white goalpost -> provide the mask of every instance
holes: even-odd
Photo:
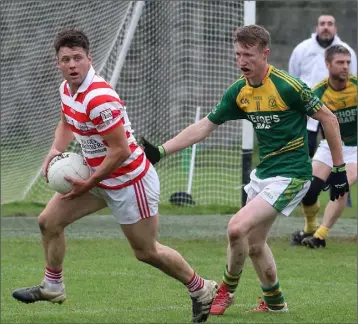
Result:
[[[241,198],[241,206],[246,205],[247,195],[244,189],[244,185],[248,184],[250,181],[250,173],[252,165],[252,157],[254,146],[254,131],[251,123],[247,120],[243,120],[242,123],[242,175]],[[244,26],[256,23],[256,1],[244,1]]]
[[[18,3],[4,0],[2,4],[1,19],[2,62],[1,79],[2,126],[1,131],[2,203],[21,200],[27,200],[46,203],[53,194],[40,175],[39,168],[52,142],[54,131],[59,119],[59,104],[58,87],[61,82],[61,77],[56,69],[53,45],[54,36],[62,27],[74,27],[82,29],[90,37],[94,66],[98,73],[111,83],[124,101],[137,139],[143,136],[158,145],[175,135],[195,120],[198,106],[202,118],[217,104],[226,88],[238,78],[239,74],[234,59],[232,44],[232,31],[236,27],[247,23],[248,15],[252,14],[254,1],[229,0],[225,1],[113,1],[91,2],[80,0],[74,4],[70,2],[55,3],[27,2]],[[247,165],[252,152],[251,134],[243,121],[232,121],[219,128],[208,139],[188,150],[169,156],[156,165],[161,183],[161,203],[168,203],[171,193],[179,191],[188,192],[194,196],[196,205],[240,206],[241,198],[237,188],[245,178],[243,164]],[[80,146],[73,144],[67,149],[80,152]],[[20,13],[25,19],[18,19]],[[20,98],[14,94],[22,93]]]
[[[196,149],[197,144],[194,144],[192,148],[191,158],[190,163],[189,174],[187,192],[189,194],[191,194],[192,185],[194,172],[195,165]],[[198,106],[196,110],[195,122],[198,122],[200,119],[200,106]]]
[[[127,32],[122,45],[118,50],[119,54],[117,58],[117,63],[115,67],[109,82],[111,86],[115,87],[117,83],[127,54],[131,43],[141,15],[145,2],[146,1],[137,1],[135,4],[134,11],[131,19],[129,25]]]

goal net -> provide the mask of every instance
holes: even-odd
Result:
[[[17,2],[6,0],[1,3],[1,151],[1,204],[12,201],[29,200],[45,203],[54,194],[47,186],[40,174],[42,162],[52,143],[55,129],[60,119],[60,109],[59,86],[62,81],[62,77],[56,67],[55,54],[53,46],[54,37],[59,30],[65,27],[74,27],[82,29],[90,37],[94,67],[100,72],[105,69],[106,63],[112,52],[116,52],[124,33],[127,20],[133,10],[134,2],[123,1],[119,2],[107,1],[85,1],[81,0],[74,3],[67,1],[57,3],[37,1],[23,1]],[[78,151],[78,146],[72,144],[69,150]]]
[[[61,27],[73,26],[83,29],[90,38],[95,69],[104,77],[111,82],[125,103],[137,139],[143,136],[157,145],[162,143],[175,135],[195,120],[196,110],[200,106],[200,117],[207,115],[220,99],[225,89],[235,81],[238,76],[232,44],[232,30],[244,22],[244,1],[195,1],[145,1],[126,55],[122,55],[125,41],[128,35],[136,2],[84,2],[53,4],[37,2],[3,2],[1,16],[2,67],[1,72],[1,103],[2,124],[1,131],[2,203],[24,199],[46,203],[53,193],[37,175],[43,159],[52,143],[54,130],[59,119],[59,102],[58,87],[62,79],[56,69],[52,44],[54,36]],[[196,205],[240,206],[241,192],[241,121],[231,121],[220,127],[208,138],[197,145],[191,192]],[[167,157],[156,165],[161,184],[161,203],[166,204],[173,193],[188,191],[191,148]],[[118,57],[126,57],[118,69]]]

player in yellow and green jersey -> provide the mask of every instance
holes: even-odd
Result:
[[[340,126],[340,131],[343,144],[343,158],[346,165],[349,186],[357,182],[357,77],[353,75],[349,75],[349,68],[351,60],[351,55],[348,49],[341,45],[333,45],[326,50],[325,55],[326,65],[329,72],[329,77],[321,82],[313,88],[314,92],[336,116]],[[330,175],[333,164],[330,150],[326,140],[322,140],[312,162],[313,172],[313,180],[309,190],[306,194],[302,201],[302,211],[305,217],[305,226],[303,230],[292,233],[292,245],[304,245],[311,248],[326,247],[326,238],[330,230],[344,210],[348,194],[335,201],[330,201],[326,207],[322,223],[320,227],[317,226],[317,215],[320,209],[318,197],[321,191],[325,187],[324,183]]]
[[[306,115],[311,116],[322,123],[331,152],[334,166],[339,167],[336,174],[330,181],[334,194],[340,196],[349,189],[343,160],[341,139],[337,120],[335,116],[303,82],[268,64],[267,59],[270,52],[270,35],[266,29],[257,25],[250,25],[236,29],[234,33],[234,46],[237,64],[243,75],[226,90],[221,100],[208,116],[189,126],[175,137],[158,147],[143,140],[146,155],[152,163],[156,163],[164,156],[181,150],[206,138],[220,125],[227,121],[238,119],[247,119],[252,123],[256,133],[259,147],[260,163],[251,174],[251,182],[244,187],[248,195],[247,204],[232,217],[228,225],[228,257],[223,277],[217,296],[211,306],[210,313],[214,315],[223,314],[232,303],[235,291],[239,283],[246,257],[250,256],[261,284],[263,299],[253,311],[264,312],[283,312],[288,310],[287,304],[281,291],[274,259],[271,251],[266,242],[269,231],[279,213],[288,216],[299,203],[309,189],[312,171],[308,150],[306,123]]]

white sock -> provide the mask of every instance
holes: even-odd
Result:
[[[47,267],[46,266],[45,273],[45,278],[46,288],[47,288],[51,291],[58,291],[63,289],[63,282],[62,269],[58,270],[54,270]]]

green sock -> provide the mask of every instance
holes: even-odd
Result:
[[[269,308],[273,310],[278,310],[283,308],[285,304],[284,303],[284,297],[280,289],[279,280],[275,285],[271,287],[267,287],[261,286],[263,293],[264,297],[263,295],[264,300],[268,305]]]
[[[228,286],[229,290],[230,293],[234,293],[236,290],[238,286],[242,272],[242,269],[238,275],[234,275],[232,274],[228,271],[228,267],[226,265],[223,277],[223,283]]]

